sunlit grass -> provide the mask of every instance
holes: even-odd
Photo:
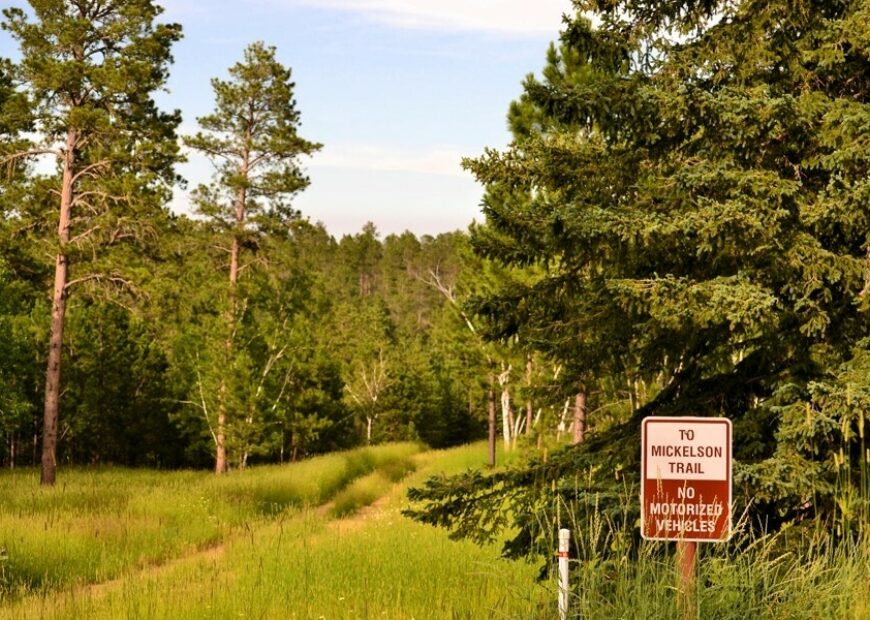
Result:
[[[439,471],[456,472],[485,457],[485,450],[479,445],[448,451],[424,453],[414,457],[420,468],[395,485],[389,478],[408,474],[409,465],[388,465],[357,481],[378,477],[386,494],[375,513],[335,520],[315,509],[285,512],[229,540],[220,557],[205,556],[127,575],[121,582],[105,589],[73,589],[44,598],[35,595],[6,608],[6,618],[217,618],[240,617],[273,618],[384,618],[388,619],[433,618],[534,618],[546,609],[545,592],[536,582],[537,569],[529,564],[500,560],[498,547],[484,547],[449,540],[444,531],[415,523],[401,516],[405,487]]]
[[[555,618],[555,582],[537,580],[540,566],[500,559],[498,545],[482,547],[449,539],[447,532],[409,521],[401,515],[405,489],[438,472],[449,474],[486,465],[485,444],[457,449],[414,454],[414,446],[390,446],[370,452],[345,453],[286,467],[265,468],[220,479],[204,474],[111,471],[81,472],[68,476],[68,489],[43,496],[41,490],[22,486],[14,510],[33,515],[31,545],[49,534],[39,552],[48,558],[58,544],[63,552],[43,561],[60,575],[60,580],[0,605],[0,617],[12,619],[149,618],[377,619]],[[774,536],[745,541],[738,550],[709,544],[700,549],[696,619],[817,619],[870,620],[870,543],[828,544],[821,529],[817,543],[805,553],[782,551],[790,547]],[[666,543],[643,543],[639,555],[611,553],[608,559],[589,552],[612,525],[603,518],[586,533],[575,527],[575,544],[585,545],[584,562],[571,561],[572,618],[603,619],[677,619],[673,549]],[[335,507],[344,496],[350,507],[340,519],[316,506],[330,500]],[[222,540],[221,553],[192,553],[198,535],[203,547]],[[159,565],[146,554],[182,557]],[[120,578],[101,587],[82,584],[113,576]],[[0,513],[12,526],[16,521],[5,504]],[[376,510],[354,511],[377,500]],[[608,539],[617,541],[625,532],[611,531]],[[86,573],[94,579],[71,578]],[[5,569],[12,557],[0,560]]]
[[[170,558],[217,544],[239,528],[271,518],[290,506],[316,505],[326,501],[352,481],[394,461],[405,460],[419,449],[414,444],[398,444],[333,454],[290,465],[260,467],[216,477],[206,472],[161,472],[119,469],[65,470],[55,488],[40,488],[35,471],[0,473],[0,599],[36,590],[55,589],[65,585],[102,581],[119,575],[124,569],[160,564]]]

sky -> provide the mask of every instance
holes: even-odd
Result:
[[[507,105],[521,93],[521,82],[528,73],[541,71],[549,42],[557,38],[563,14],[572,10],[569,0],[163,0],[164,20],[182,23],[185,38],[176,45],[168,92],[157,96],[161,106],[183,111],[182,133],[196,133],[196,118],[212,111],[211,77],[225,77],[228,67],[240,60],[245,46],[258,39],[276,47],[279,61],[292,68],[298,110],[301,114],[300,136],[325,145],[321,151],[303,163],[312,184],[294,199],[294,206],[312,221],[322,221],[333,236],[356,233],[370,220],[383,235],[409,230],[419,235],[465,229],[474,219],[481,220],[479,205],[483,189],[460,166],[461,158],[480,154],[485,147],[502,148],[509,142],[506,120]],[[191,188],[210,179],[209,161],[192,153],[179,170]],[[171,208],[184,213],[190,205],[185,191],[177,190]],[[0,32],[0,55],[14,55],[14,45],[6,32]]]

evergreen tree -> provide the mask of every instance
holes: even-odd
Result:
[[[7,154],[6,161],[48,154],[57,158],[58,172],[47,185],[55,198],[55,208],[42,216],[56,225],[54,280],[44,406],[42,484],[54,484],[56,473],[56,452],[64,324],[67,294],[75,284],[85,283],[127,287],[131,278],[121,267],[131,256],[116,261],[114,254],[126,252],[118,247],[153,234],[152,220],[168,197],[168,186],[174,179],[172,167],[178,156],[174,132],[180,116],[158,111],[151,94],[165,85],[172,44],[180,38],[180,26],[154,23],[162,10],[150,0],[124,0],[107,4],[99,0],[31,0],[32,15],[18,8],[5,8],[3,26],[20,44],[21,59],[16,71],[30,100],[38,140],[31,147]],[[98,256],[97,261],[86,262],[86,256]]]
[[[487,187],[486,226],[475,231],[475,245],[486,255],[510,265],[541,268],[531,284],[507,286],[481,304],[497,336],[516,334],[568,367],[574,379],[644,379],[659,386],[652,399],[632,414],[598,428],[590,441],[521,472],[462,482],[465,499],[479,503],[460,514],[448,491],[457,484],[434,484],[416,497],[434,502],[420,516],[436,522],[457,524],[466,533],[485,531],[497,506],[490,489],[503,483],[497,502],[513,503],[521,532],[510,548],[521,554],[551,534],[530,511],[556,483],[581,517],[585,506],[595,506],[619,519],[631,519],[611,481],[638,480],[639,419],[648,414],[723,415],[734,419],[735,479],[739,510],[747,504],[757,526],[771,527],[806,515],[809,506],[826,516],[835,514],[836,455],[846,437],[857,437],[865,416],[857,404],[826,410],[856,377],[854,360],[864,359],[868,332],[866,295],[868,276],[868,159],[863,136],[869,123],[867,17],[863,2],[656,2],[626,0],[577,2],[578,13],[562,34],[560,47],[551,49],[543,79],[527,79],[521,101],[511,112],[517,138],[504,153],[489,151],[467,165]],[[588,465],[594,469],[587,488],[572,490],[567,479]],[[843,377],[832,385],[831,369],[840,367]],[[845,443],[846,452],[858,453],[855,441]],[[595,27],[582,11],[596,12]]]
[[[246,372],[236,336],[243,313],[244,295],[238,291],[240,273],[251,264],[243,264],[243,250],[259,248],[263,235],[276,234],[286,236],[288,222],[297,217],[288,200],[309,184],[300,167],[299,156],[314,154],[321,146],[303,139],[297,132],[300,116],[295,103],[290,71],[276,60],[276,49],[257,42],[244,49],[244,60],[229,69],[230,80],[212,79],[217,105],[213,113],[197,119],[204,131],[185,139],[186,145],[207,155],[215,165],[216,177],[213,185],[198,187],[196,198],[198,211],[210,220],[218,233],[224,236],[229,245],[226,250],[229,255],[227,308],[225,314],[223,359],[214,369],[221,377],[218,387],[218,401],[214,433],[215,449],[215,472],[221,473],[227,470],[227,428],[231,417],[245,416],[242,411],[230,411],[226,369],[235,367],[242,375]]]

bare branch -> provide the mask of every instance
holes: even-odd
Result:
[[[249,169],[252,169],[259,164],[265,161],[272,159],[276,154],[270,151],[266,151],[252,158],[248,165]]]
[[[113,276],[102,274],[89,274],[89,275],[74,279],[67,282],[64,288],[68,289],[75,285],[90,281],[105,281],[130,289],[134,289],[133,283],[119,276]]]
[[[469,317],[459,304],[457,300],[452,286],[447,286],[442,280],[437,266],[435,270],[429,269],[428,274],[429,277],[424,279],[418,277],[421,281],[431,286],[441,293],[454,307],[471,332],[477,337],[478,333],[477,330]]]
[[[92,177],[97,169],[107,167],[111,164],[110,160],[105,159],[86,166],[73,175],[71,180],[71,184],[75,184],[80,178],[86,175],[91,175]]]
[[[188,147],[206,154],[205,156],[221,158],[227,161],[232,161],[243,156],[241,152],[231,149],[211,149],[204,146]]]
[[[101,228],[97,225],[81,233],[70,239],[69,244],[75,244],[89,237],[98,230]]]
[[[84,203],[88,198],[95,197],[108,201],[120,202],[125,200],[125,196],[114,195],[103,191],[95,190],[90,190],[77,193],[71,203],[71,206],[75,206],[80,203]]]
[[[58,157],[62,156],[61,152],[58,149],[42,148],[32,149],[24,151],[20,151],[6,156],[0,160],[0,164],[6,164],[25,157],[47,154],[53,154]]]
[[[116,228],[112,233],[109,238],[108,245],[112,245],[123,239],[132,238],[136,236],[132,233],[126,232],[121,228]]]

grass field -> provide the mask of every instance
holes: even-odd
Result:
[[[334,455],[280,468],[262,468],[216,480],[208,474],[112,471],[66,472],[67,489],[42,490],[27,476],[12,476],[3,493],[39,496],[41,501],[23,500],[16,517],[4,510],[4,517],[28,548],[9,546],[4,568],[7,585],[0,618],[485,618],[546,617],[548,592],[535,581],[537,570],[530,565],[498,559],[498,550],[449,540],[444,532],[409,521],[400,515],[407,486],[436,471],[453,472],[482,464],[486,451],[479,446],[415,455],[415,446],[401,445]],[[37,545],[41,535],[32,525],[50,518],[57,531],[51,540],[62,546],[62,555],[53,552],[49,541]],[[80,530],[85,534],[63,542],[63,530]],[[26,572],[18,572],[20,554],[30,558]],[[114,531],[100,530],[101,524],[116,522]],[[94,497],[86,501],[88,485],[94,485]]]
[[[0,595],[5,599],[36,591],[41,592],[112,579],[126,570],[156,565],[176,556],[217,545],[238,531],[281,516],[287,508],[321,504],[362,476],[410,457],[419,448],[411,444],[401,444],[328,455],[293,465],[261,467],[217,477],[205,472],[163,472],[115,469],[65,470],[55,488],[40,488],[36,471],[0,473]]]
[[[402,444],[331,455],[280,467],[263,467],[218,478],[206,473],[110,470],[66,471],[56,489],[40,489],[33,473],[2,474],[0,518],[1,618],[17,619],[178,619],[256,618],[313,619],[555,619],[555,584],[537,581],[539,567],[500,559],[498,549],[449,540],[446,532],[409,521],[401,515],[407,487],[436,472],[453,473],[482,465],[486,450],[481,444],[447,451],[420,452],[418,446]],[[870,546],[864,543],[834,547],[822,544],[806,556],[783,552],[775,536],[751,542],[740,554],[709,544],[701,550],[696,619],[870,619]],[[596,619],[677,619],[673,557],[665,544],[644,544],[639,557],[574,563],[572,574],[572,617]]]

